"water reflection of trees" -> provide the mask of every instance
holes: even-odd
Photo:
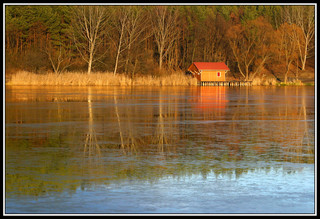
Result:
[[[310,127],[309,129],[310,123],[308,120],[311,119],[307,117],[306,93],[305,89],[300,90],[295,87],[295,95],[290,102],[286,102],[285,107],[286,109],[283,113],[285,118],[292,119],[292,125],[286,137],[291,139],[290,143],[284,141],[284,159],[289,162],[300,163],[314,163],[314,143],[311,143],[314,137],[314,133],[313,133],[309,133]],[[288,130],[288,126],[287,128],[285,121],[282,125],[283,130]],[[291,108],[293,104],[299,106],[295,109]],[[286,96],[288,91],[291,88],[285,88]],[[279,115],[283,114],[279,110]],[[313,136],[310,138],[310,134]]]
[[[108,183],[114,180],[138,179],[151,181],[167,176],[182,177],[200,173],[205,178],[211,171],[216,175],[240,177],[244,173],[258,169],[271,170],[273,162],[314,163],[314,132],[311,126],[314,119],[305,90],[301,88],[238,88],[205,90],[197,88],[122,89],[114,87],[105,91],[94,88],[81,88],[76,95],[70,91],[70,96],[59,95],[59,91],[40,95],[36,92],[29,92],[26,97],[19,93],[20,98],[30,98],[34,106],[46,106],[51,103],[50,107],[34,111],[35,107],[30,109],[18,104],[12,105],[6,114],[6,121],[10,124],[7,129],[7,138],[8,161],[25,146],[26,155],[36,147],[42,149],[53,147],[59,148],[64,145],[63,153],[42,152],[37,154],[39,160],[45,160],[46,165],[39,167],[30,166],[29,162],[37,164],[41,161],[19,160],[10,170],[6,180],[9,190],[21,189],[22,193],[30,194],[28,187],[38,188],[32,194],[41,194],[43,192],[70,190],[80,184],[84,187],[97,183]],[[47,129],[40,133],[39,128],[31,126],[34,130],[26,134],[27,127],[33,123],[39,124],[43,122],[58,122],[57,130]],[[54,175],[54,180],[40,180],[43,172]],[[60,123],[67,121],[79,121],[85,124],[75,128],[73,123]],[[24,173],[16,172],[16,167],[25,167]],[[21,136],[11,140],[10,135]],[[83,135],[82,141],[76,140]],[[79,161],[79,149],[82,153]],[[16,120],[23,120],[22,125]],[[273,99],[276,94],[281,97]]]
[[[136,136],[136,131],[132,123],[132,119],[134,119],[134,109],[132,109],[133,105],[125,105],[120,113],[119,110],[118,98],[122,95],[118,93],[117,89],[114,89],[113,100],[114,98],[114,111],[116,116],[120,140],[120,147],[124,154],[137,152],[136,148],[143,144],[143,140],[137,135]],[[122,99],[122,101],[126,101],[126,99]]]
[[[313,123],[314,118],[312,112],[307,116],[306,106],[307,96],[305,92],[305,88],[297,87],[273,88],[269,90],[262,90],[258,87],[252,88],[246,88],[246,93],[245,97],[248,105],[243,105],[241,100],[235,101],[235,108],[233,116],[233,127],[234,135],[240,135],[241,141],[245,145],[249,145],[253,152],[266,158],[278,161],[285,161],[301,163],[314,163],[314,142],[310,142],[314,137],[313,129],[308,126]],[[276,93],[281,98],[273,98]],[[244,126],[238,125],[242,123],[248,123]]]
[[[101,156],[100,149],[100,147],[97,140],[96,132],[94,126],[93,112],[92,101],[92,96],[91,98],[92,93],[92,89],[90,86],[88,89],[88,112],[89,116],[88,121],[88,132],[87,132],[85,141],[84,146],[84,156],[92,157],[90,156],[95,155]]]

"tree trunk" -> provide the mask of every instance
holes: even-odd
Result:
[[[114,69],[114,73],[112,74],[116,75],[118,64],[118,63],[120,52],[118,48],[117,57],[116,55],[116,60]]]
[[[284,79],[284,83],[286,84],[287,82],[288,75],[290,68],[291,62],[293,61],[289,61],[287,67]]]
[[[305,69],[307,54],[307,45],[306,43],[304,51],[304,55],[301,61],[302,61],[302,65],[301,70],[304,71]]]
[[[92,57],[90,54],[90,58],[88,64],[88,72],[86,73],[91,74],[92,64]]]
[[[162,68],[163,54],[163,50],[164,49],[160,48],[159,55],[159,67],[160,71]]]
[[[130,53],[131,43],[129,43],[127,50],[127,56],[125,64],[125,72],[127,75],[128,71],[128,66],[130,58]]]
[[[89,55],[88,64],[88,72],[86,73],[91,74],[92,65],[93,59],[93,48],[94,48],[92,44],[91,46]]]
[[[114,70],[114,75],[116,75],[118,64],[119,57],[121,52],[122,42],[123,34],[124,30],[124,26],[126,25],[122,24],[120,35],[119,40],[118,48],[116,58]]]
[[[287,77],[289,70],[288,68],[285,74],[284,81],[285,85],[287,82]]]
[[[246,69],[246,74],[245,81],[248,81],[249,79],[249,65],[246,65],[245,71]]]
[[[131,77],[132,81],[133,81],[136,68],[138,60],[136,56],[134,67],[131,73]]]

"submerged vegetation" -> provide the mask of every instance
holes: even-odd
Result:
[[[32,83],[48,84],[52,83],[63,84],[91,84],[175,84],[193,84],[186,77],[179,73],[179,77],[173,76],[167,72],[184,72],[192,62],[225,62],[230,69],[230,73],[234,79],[256,81],[256,84],[268,84],[289,83],[293,79],[300,80],[305,72],[311,72],[310,79],[314,80],[315,36],[315,5],[188,5],[172,6],[162,5],[154,6],[148,5],[140,6],[126,5],[122,6],[106,5],[87,6],[75,5],[5,5],[5,68],[7,78],[19,72],[17,76],[12,76],[10,83],[21,80]],[[44,77],[55,77],[53,81],[44,82]],[[38,78],[32,74],[21,73],[21,71],[35,72]],[[85,72],[91,76],[77,72]],[[53,74],[43,74],[49,71]],[[109,72],[104,75],[100,72]]]

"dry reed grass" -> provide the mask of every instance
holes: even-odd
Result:
[[[281,86],[292,85],[296,86],[297,85],[307,85],[303,83],[302,82],[302,81],[298,79],[290,78],[286,83],[282,82],[278,82],[275,77],[265,77],[261,78],[257,77],[253,79],[252,84],[253,85],[263,85],[261,86],[276,85]]]
[[[176,72],[171,74],[158,77],[150,76],[137,76],[134,80],[122,74],[113,75],[113,73],[109,72],[100,72],[88,74],[84,73],[76,72],[68,72],[60,74],[49,73],[43,74],[37,74],[30,72],[24,71],[20,71],[10,77],[6,84],[9,85],[65,85],[86,86],[91,85],[95,86],[116,85],[141,85],[160,86],[175,85],[173,86],[182,85],[197,85],[197,80],[185,75],[181,72]]]
[[[261,85],[265,86],[272,85],[277,85],[278,82],[277,82],[275,78],[273,78],[267,77],[262,79],[257,77],[252,80],[252,85]]]
[[[11,77],[6,78],[6,85],[54,85],[59,86],[63,85],[86,86],[95,86],[118,85],[133,85],[156,86],[175,86],[186,85],[188,86],[197,85],[197,79],[186,75],[182,72],[175,72],[167,74],[162,74],[162,76],[153,76],[149,75],[143,76],[138,76],[133,79],[123,74],[114,75],[110,72],[99,72],[88,74],[81,72],[67,72],[60,74],[50,73],[40,74],[36,74],[31,72],[23,71],[19,71],[16,73],[11,75]],[[267,77],[261,79],[257,77],[252,81],[252,85],[283,85],[285,84],[277,82],[275,78]],[[289,82],[284,85],[304,85],[300,80],[294,80]]]

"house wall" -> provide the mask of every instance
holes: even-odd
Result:
[[[225,71],[223,70],[221,71],[217,70],[219,71],[209,70],[202,70],[201,73],[201,81],[225,81]],[[220,75],[222,76],[218,77],[217,74],[218,72],[222,73]]]
[[[195,77],[196,77],[199,82],[201,79],[200,77],[202,77],[198,74],[197,74],[199,71],[193,63],[188,69],[188,71],[190,71],[194,73],[195,73],[194,76]]]

